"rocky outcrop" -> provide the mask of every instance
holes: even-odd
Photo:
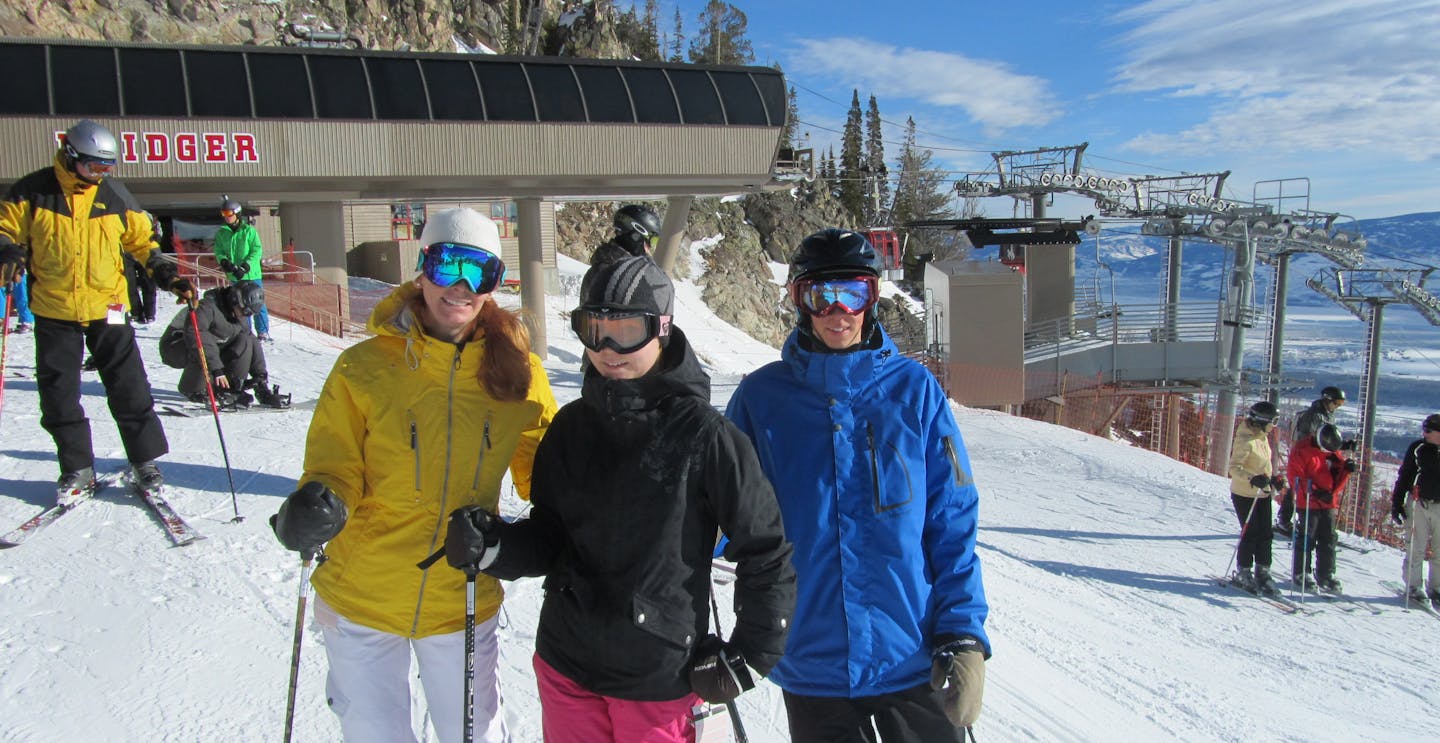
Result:
[[[786,262],[804,237],[826,227],[855,228],[837,200],[825,188],[817,189],[810,185],[802,185],[788,191],[770,192],[750,195],[744,201],[745,217],[761,236],[761,246],[772,261]]]

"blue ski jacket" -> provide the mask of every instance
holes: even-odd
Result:
[[[904,357],[878,327],[879,347],[840,354],[806,351],[794,330],[782,349],[782,358],[743,378],[729,404],[726,415],[753,440],[762,467],[776,490],[797,576],[797,605],[785,652],[769,677],[786,691],[807,696],[862,697],[901,691],[928,682],[933,648],[963,636],[975,637],[991,652],[984,625],[988,610],[976,550],[978,496],[964,444],[944,393],[932,375],[918,363]]]

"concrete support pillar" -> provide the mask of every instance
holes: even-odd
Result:
[[[311,289],[299,294],[299,288],[291,287],[296,304],[310,306],[322,313],[335,313],[340,319],[353,319],[363,324],[367,318],[349,318],[347,253],[350,246],[346,244],[343,202],[330,202],[282,202],[279,206],[280,238],[282,247],[293,240],[297,262],[302,265],[313,259],[315,277],[328,284],[338,286],[338,298],[333,290],[322,291]],[[267,307],[273,313],[290,316],[277,287],[267,288]]]
[[[660,242],[654,256],[656,262],[667,275],[673,275],[673,269],[688,222],[688,213],[694,197],[688,195],[668,197],[666,211],[663,219]]]
[[[530,324],[531,350],[543,360],[547,358],[546,306],[545,301],[546,280],[542,240],[541,199],[537,197],[524,197],[515,199],[518,213],[519,243],[519,270],[522,307],[528,317],[534,319]]]

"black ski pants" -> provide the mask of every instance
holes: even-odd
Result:
[[[168,453],[168,445],[162,425],[155,412],[147,375],[131,326],[127,324],[107,324],[104,320],[85,323],[56,320],[37,316],[34,330],[37,386],[40,400],[41,425],[55,440],[61,473],[74,471],[95,464],[89,422],[81,402],[81,368],[87,347],[93,357],[104,388],[110,413],[116,424],[129,462],[136,463],[150,461]]]
[[[231,391],[239,392],[247,382],[265,383],[269,378],[262,345],[251,332],[245,331],[238,334],[219,348],[223,369],[208,369],[212,377],[223,372],[228,379]],[[179,391],[185,395],[206,394],[206,382],[200,362],[200,354],[195,347],[193,326],[186,324],[187,362],[178,386]]]
[[[140,322],[148,323],[155,321],[157,310],[157,285],[140,263],[126,252],[124,257],[131,309],[131,316]]]
[[[1303,574],[1312,574],[1318,582],[1334,578],[1337,534],[1335,527],[1335,509],[1301,509],[1296,511],[1297,521],[1293,534],[1292,575],[1297,578]],[[1311,568],[1311,554],[1313,550],[1313,574]]]
[[[1291,524],[1295,511],[1295,500],[1294,493],[1292,488],[1286,487],[1282,497],[1282,501],[1279,509],[1278,518],[1279,522],[1287,525]]]
[[[932,690],[928,681],[916,687],[883,695],[855,698],[802,696],[786,691],[784,697],[792,743],[962,743],[963,729],[954,726],[942,710],[943,693]]]
[[[1252,498],[1232,493],[1232,504],[1241,525],[1241,535],[1237,552],[1238,568],[1247,569],[1255,565],[1268,569],[1272,562],[1273,525],[1271,520],[1272,500],[1268,495]]]

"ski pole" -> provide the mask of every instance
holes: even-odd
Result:
[[[191,314],[191,323],[194,334],[203,376],[205,380],[207,393],[215,424],[229,483],[234,513],[231,523],[238,523],[244,520],[238,510],[238,505],[232,470],[220,420],[214,387],[209,371],[201,334],[198,323],[198,301],[192,300],[189,303]]]
[[[1235,563],[1241,545],[1251,524],[1252,518],[1256,510],[1257,499],[1251,499],[1251,503],[1241,527],[1240,536],[1232,553],[1230,560],[1227,564],[1224,575],[1229,576],[1231,568]],[[1267,490],[1262,490],[1260,494],[1264,497],[1272,497],[1272,494]]]
[[[16,287],[12,284],[7,289],[5,296],[5,308],[3,317],[0,317],[0,412],[3,412],[4,373],[8,356],[8,337],[10,330],[9,318],[12,307],[12,299]]]
[[[298,683],[299,664],[303,635],[304,619],[309,589],[309,580],[314,554],[310,552],[302,552],[302,564],[293,643],[284,732],[284,743],[290,743],[292,738],[295,703]]]
[[[466,568],[466,611],[465,634],[465,668],[463,704],[463,743],[472,743],[474,729],[473,711],[475,668],[475,638],[474,634],[475,624],[475,615],[476,571]]]
[[[725,704],[737,743],[748,743],[748,737],[736,704],[736,700],[732,700]],[[712,612],[712,617],[716,630],[716,635],[723,638],[723,628],[720,621],[718,603],[715,597],[713,582],[710,587],[710,601]],[[720,662],[725,669],[730,667],[728,659],[722,649],[719,655]]]
[[[1414,553],[1415,534],[1414,517],[1419,515],[1417,511],[1413,511],[1405,527],[1409,533],[1409,537],[1405,559],[1403,563],[1405,568],[1403,578],[1404,580],[1403,585],[1405,593],[1405,607],[1409,611],[1411,603],[1410,595],[1409,576],[1414,569],[1411,563],[1412,557]],[[1416,502],[1418,506],[1420,502],[1417,498]]]

